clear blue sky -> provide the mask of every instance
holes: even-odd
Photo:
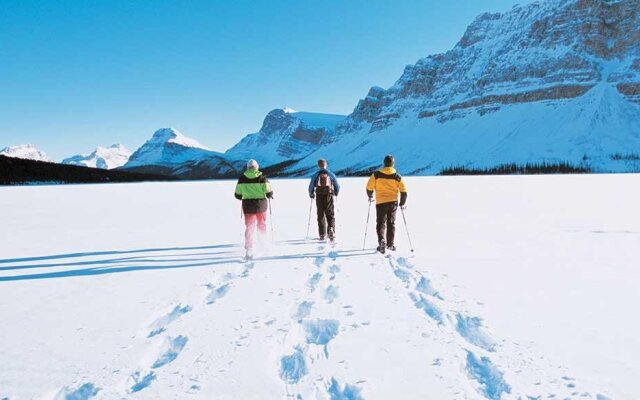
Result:
[[[224,151],[246,134],[258,130],[266,113],[273,108],[288,106],[298,110],[348,114],[371,86],[389,87],[400,75],[404,66],[430,54],[446,51],[454,46],[475,16],[486,11],[507,11],[517,2],[513,0],[385,0],[378,0],[166,1],[120,0],[100,1],[34,0],[1,0],[0,6],[0,147],[31,142],[56,159],[89,151],[99,145],[122,143],[135,151],[157,128],[171,126],[217,151]]]

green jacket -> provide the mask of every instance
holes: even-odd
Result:
[[[235,197],[240,200],[242,200],[242,204],[244,213],[259,213],[267,211],[268,207],[268,203],[267,198],[272,198],[273,194],[269,180],[258,170],[249,169],[240,177],[237,183],[235,191]]]

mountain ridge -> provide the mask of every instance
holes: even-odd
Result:
[[[52,161],[46,154],[46,153],[36,147],[32,144],[22,144],[24,145],[8,146],[0,150],[0,155],[15,158],[38,161],[50,162]]]
[[[132,154],[132,152],[124,146],[120,144],[114,144],[108,147],[98,146],[92,153],[85,155],[75,155],[62,160],[61,164],[77,165],[103,169],[114,169],[123,166],[128,161]]]
[[[365,174],[378,165],[385,154],[395,153],[400,171],[410,175],[435,175],[450,169],[489,170],[508,164],[563,164],[595,172],[640,172],[640,0],[547,0],[516,6],[504,13],[483,13],[472,21],[454,47],[446,52],[427,56],[406,67],[396,82],[386,89],[374,85],[348,115],[301,112],[285,107],[268,112],[259,131],[247,135],[223,153],[212,151],[173,128],[160,129],[136,151],[122,168],[145,170],[195,178],[217,178],[233,176],[242,170],[247,159],[253,158],[283,177],[302,175],[313,169],[318,158],[328,158],[335,170],[344,175]]]

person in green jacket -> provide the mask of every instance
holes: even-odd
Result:
[[[258,232],[262,235],[266,235],[266,221],[268,206],[268,199],[273,199],[273,193],[269,180],[259,170],[259,166],[256,160],[251,159],[247,163],[247,168],[243,175],[241,175],[237,183],[235,191],[235,197],[242,202],[242,210],[244,215],[245,225],[245,247],[247,259],[253,257],[254,233],[257,225]]]

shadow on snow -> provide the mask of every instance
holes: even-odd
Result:
[[[167,270],[172,269],[205,267],[226,264],[241,264],[245,262],[238,256],[225,256],[197,258],[181,258],[179,257],[199,256],[209,254],[221,255],[231,252],[222,252],[220,253],[199,253],[176,255],[169,255],[163,257],[176,257],[168,259],[145,258],[144,256],[86,261],[67,264],[58,263],[52,264],[34,264],[19,266],[9,266],[0,268],[0,271],[7,270],[70,266],[94,266],[89,268],[76,269],[32,274],[0,276],[0,281],[14,281],[101,275],[108,274],[139,271]],[[195,250],[235,247],[238,245],[221,245],[214,246],[134,250],[123,252],[119,251],[109,252],[77,253],[44,257],[22,258],[21,262],[27,261],[56,259],[78,257],[85,257],[91,255],[114,255],[162,251]],[[256,257],[253,262],[313,259],[318,257],[327,256],[326,252],[314,252]],[[337,258],[371,255],[369,252],[358,250],[338,250],[330,257]],[[125,265],[130,261],[134,265]],[[0,260],[1,263],[7,260]]]
[[[116,255],[131,254],[152,252],[173,251],[207,250],[223,248],[241,247],[237,244],[224,244],[222,245],[199,246],[195,247],[178,247],[156,248],[129,250],[106,251],[92,252],[74,253],[43,256],[22,258],[6,259],[0,259],[0,264],[15,263],[38,261],[52,260],[70,258],[76,258],[96,256],[103,256]]]

